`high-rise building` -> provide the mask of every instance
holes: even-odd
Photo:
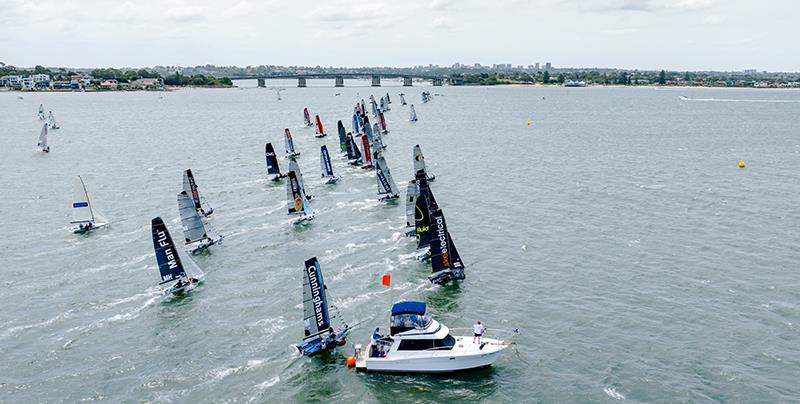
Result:
[[[540,63],[538,62],[536,63],[535,64],[535,70],[539,71],[540,69]]]
[[[552,66],[550,62],[546,62],[545,65],[545,70],[547,71],[551,70]]]

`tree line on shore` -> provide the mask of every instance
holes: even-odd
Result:
[[[116,80],[121,83],[128,83],[138,79],[147,78],[159,79],[163,81],[164,85],[171,86],[197,86],[220,87],[229,87],[233,85],[232,81],[226,77],[218,78],[201,74],[188,75],[184,75],[179,72],[164,76],[154,70],[146,69],[131,69],[100,68],[91,70],[88,74],[93,78],[99,80]],[[53,69],[38,65],[31,69],[20,69],[13,66],[0,66],[0,77],[8,75],[19,75],[46,74],[50,75],[52,80],[68,80],[72,77],[86,72],[81,73],[63,68]]]

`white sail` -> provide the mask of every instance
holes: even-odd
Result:
[[[413,230],[415,226],[415,210],[417,197],[419,196],[419,189],[417,185],[415,179],[408,182],[406,197],[406,214],[407,222],[406,227]]]
[[[302,174],[299,167],[298,163],[293,159],[289,160],[288,169],[290,171],[294,171],[298,181],[299,186],[303,189],[305,189]]]
[[[38,142],[38,146],[42,151],[49,152],[49,146],[47,145],[48,125],[49,124],[45,123],[42,128],[39,138]]]
[[[408,119],[412,122],[416,122],[418,120],[413,103],[410,106],[410,119]]]
[[[82,179],[80,176],[74,176],[72,182],[73,195],[72,204],[72,219],[71,223],[78,224],[95,223],[95,218],[89,198]]]
[[[399,196],[399,192],[395,183],[392,177],[389,169],[384,157],[382,155],[378,155],[375,163],[378,186],[378,195],[384,195],[388,198],[395,198]]]
[[[180,192],[177,197],[178,206],[182,224],[186,244],[188,244],[208,238],[205,227],[198,213],[193,200],[186,192]]]
[[[413,149],[413,160],[414,158],[413,165],[414,171],[415,173],[421,170],[426,172],[426,168],[425,164],[424,157],[421,151],[421,147],[419,145],[415,145]]]
[[[48,118],[48,122],[49,124],[51,129],[59,129],[60,127],[53,114],[52,111],[49,111]]]
[[[43,104],[40,104],[39,107],[38,112],[38,116],[39,120],[45,120],[46,118],[44,112]]]

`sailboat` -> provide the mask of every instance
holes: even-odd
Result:
[[[425,161],[419,143],[413,147],[413,162],[414,172],[417,173],[421,171],[425,174],[427,181],[431,181],[435,180],[436,176],[428,172],[426,169]]]
[[[45,120],[46,118],[44,111],[43,104],[40,104],[38,110],[38,116],[39,120]],[[18,97],[21,99],[22,99],[22,97]]]
[[[363,122],[363,128],[364,134],[368,136],[370,143],[373,141],[373,134],[372,127],[369,121],[368,117],[365,116]]]
[[[362,159],[362,155],[355,142],[351,133],[346,134],[346,139],[347,153],[348,163],[352,165],[361,165],[363,161]]]
[[[336,307],[328,304],[327,291],[317,257],[313,257],[305,261],[303,281],[304,337],[301,343],[294,345],[305,356],[312,356],[323,351],[346,345],[346,336],[350,328],[341,318]],[[331,320],[340,320],[341,325],[335,328],[331,325]],[[333,310],[333,316],[330,315]]]
[[[185,244],[190,252],[193,254],[204,251],[213,245],[222,243],[224,237],[213,231],[210,236],[191,196],[185,191],[181,191],[177,196],[177,202],[185,239]]]
[[[383,97],[381,97],[380,102],[380,108],[379,112],[387,112],[391,110],[391,109],[387,100]]]
[[[48,122],[50,126],[50,129],[60,129],[60,126],[56,120],[52,112],[53,111],[49,111],[48,116]]]
[[[289,170],[288,175],[287,188],[288,214],[297,216],[294,222],[296,224],[311,220],[315,217],[315,213],[311,207],[309,199],[305,193],[297,172]]]
[[[376,174],[378,185],[378,195],[380,196],[379,201],[391,200],[399,198],[399,192],[395,183],[391,175],[390,171],[383,155],[379,154],[375,157]]]
[[[345,153],[346,153],[346,131],[344,126],[341,120],[340,119],[337,123],[337,127],[339,139],[340,147],[340,152]]]
[[[448,231],[442,211],[436,205],[432,205],[433,209],[430,213],[431,227],[430,256],[432,267],[432,274],[428,279],[433,283],[443,285],[453,280],[461,280],[465,279],[464,266],[462,262],[451,236]]]
[[[194,265],[192,273],[187,272],[183,265],[177,249],[164,222],[159,216],[151,220],[152,237],[154,245],[155,254],[160,274],[161,281],[158,285],[162,287],[162,293],[167,294],[178,294],[193,289],[202,281],[203,277],[202,271]],[[188,262],[194,264],[190,257]]]
[[[289,128],[285,128],[284,135],[285,143],[286,157],[292,159],[292,158],[300,155],[300,153],[296,151],[294,145],[292,137]]]
[[[371,105],[373,117],[377,117],[378,115],[378,107],[374,97],[371,96]]]
[[[399,94],[401,101],[401,105],[407,105],[407,103],[404,97],[405,94],[401,93]]]
[[[430,228],[430,203],[436,204],[433,196],[423,175],[418,175],[415,181],[417,188],[417,194],[414,211],[414,233],[417,245],[416,258],[421,261],[429,258],[430,242],[431,237]]]
[[[315,197],[306,191],[305,187],[303,177],[298,164],[296,160],[290,159],[288,166],[288,171],[293,171],[301,188],[302,188],[304,193],[307,200],[311,200]]]
[[[409,121],[412,122],[417,122],[418,118],[413,104],[411,104],[410,107],[410,116]]]
[[[70,223],[74,226],[70,229],[76,234],[85,233],[95,229],[104,227],[108,225],[108,220],[92,205],[87,193],[84,182],[80,176],[74,176],[72,182],[73,193],[72,210],[72,220]]]
[[[304,114],[304,125],[307,127],[312,126],[313,124],[311,120],[310,115],[308,111],[307,107],[305,107],[303,112]]]
[[[419,195],[419,190],[415,179],[408,182],[406,194],[406,236],[411,236],[415,234],[415,218],[416,202]]]
[[[381,133],[386,134],[390,133],[389,132],[385,118],[384,113],[380,111],[379,116],[379,120]]]
[[[383,143],[381,134],[382,132],[379,126],[376,122],[373,127],[373,139],[372,146],[375,153],[379,153],[383,151],[387,146]]]
[[[332,165],[327,147],[326,145],[322,145],[320,149],[320,156],[322,173],[322,177],[327,179],[325,184],[334,184],[341,178],[334,175]]]
[[[50,149],[47,143],[48,128],[48,124],[46,123],[45,123],[42,128],[38,141],[37,145],[40,151],[44,152],[45,153],[49,153]]]
[[[269,141],[265,146],[265,155],[267,171],[271,181],[278,181],[287,176],[281,172],[278,164],[278,160],[272,144]]]
[[[356,112],[353,116],[352,120],[353,132],[357,134],[361,133],[361,125],[360,114]]]
[[[202,202],[206,204],[206,208],[202,207],[201,199],[194,177],[191,170],[189,169],[184,171],[183,178],[183,187],[182,185],[183,192],[190,196],[194,207],[198,214],[204,217],[210,216],[215,210],[209,206],[207,201],[202,197]]]
[[[324,128],[319,116],[320,115],[316,115],[316,117],[315,122],[316,120],[315,129],[316,137],[321,138],[326,136],[326,133],[324,132]]]
[[[362,143],[364,151],[364,158],[365,164],[360,168],[365,169],[370,169],[374,168],[371,150],[370,149],[370,144],[367,136],[362,134],[361,140],[362,138]]]
[[[387,92],[385,96],[386,100],[388,104],[391,104],[391,101],[389,93]]]

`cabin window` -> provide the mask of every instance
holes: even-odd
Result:
[[[434,340],[434,348],[440,350],[450,350],[454,346],[456,341],[454,337],[448,334],[445,338],[437,340]]]
[[[427,339],[405,339],[400,342],[398,349],[400,351],[420,351],[425,350],[432,349],[434,345],[433,340]]]

